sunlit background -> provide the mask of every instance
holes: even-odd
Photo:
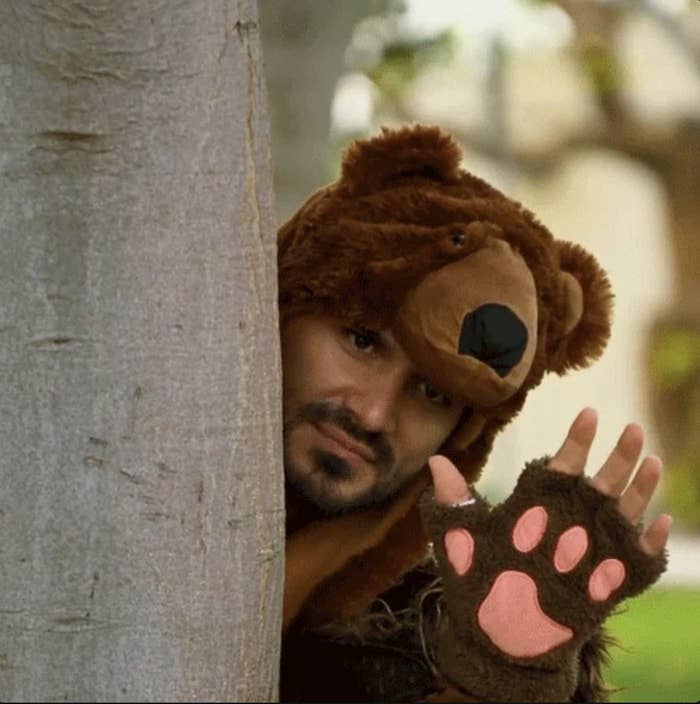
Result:
[[[590,369],[562,378],[550,377],[530,395],[524,411],[500,437],[478,487],[494,501],[506,497],[525,461],[556,449],[578,410],[588,404],[599,410],[600,424],[590,471],[604,459],[627,421],[641,421],[648,434],[646,452],[661,455],[666,467],[661,495],[652,510],[672,512],[675,521],[669,573],[654,591],[634,601],[625,614],[611,620],[626,649],[616,651],[610,680],[621,689],[615,701],[698,701],[700,691],[700,569],[700,237],[700,4],[699,0],[429,0],[328,2],[324,0],[260,0],[264,56],[272,124],[275,195],[280,223],[312,191],[336,177],[342,149],[353,138],[375,134],[381,126],[418,122],[441,125],[459,140],[465,152],[464,165],[534,211],[557,237],[577,241],[593,252],[609,273],[617,297],[612,339],[602,359]]]

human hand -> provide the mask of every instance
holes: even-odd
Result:
[[[560,450],[551,459],[529,464],[510,498],[492,510],[476,493],[470,491],[461,475],[445,457],[435,456],[429,461],[435,484],[435,500],[424,499],[421,506],[443,576],[449,623],[440,648],[440,660],[447,675],[477,695],[505,700],[566,700],[575,687],[575,656],[616,604],[650,586],[666,567],[664,550],[670,527],[670,516],[659,516],[643,533],[636,528],[658,484],[661,468],[659,458],[647,457],[627,487],[642,450],[643,432],[639,425],[628,425],[600,471],[590,481],[584,477],[584,467],[596,430],[596,413],[586,408],[575,420]],[[485,680],[492,684],[484,691]]]
[[[658,485],[662,469],[662,462],[657,456],[649,456],[644,459],[631,482],[629,480],[640,457],[644,439],[644,432],[641,426],[633,423],[626,427],[604,465],[591,480],[591,485],[604,494],[618,499],[618,510],[631,525],[638,525]],[[572,476],[583,476],[587,459],[597,430],[597,413],[590,407],[580,412],[570,427],[568,434],[559,450],[549,461],[549,469]],[[436,455],[428,461],[434,484],[436,501],[445,505],[456,504],[469,500],[471,495],[465,480],[454,465],[444,456]],[[640,547],[649,555],[659,555],[666,546],[672,523],[671,515],[662,514],[653,521],[639,538]],[[448,555],[456,570],[461,558],[459,548],[461,540],[452,530],[445,535],[445,543],[455,546],[453,550],[448,549]]]

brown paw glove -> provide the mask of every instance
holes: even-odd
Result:
[[[493,509],[477,495],[474,503],[460,508],[437,504],[431,491],[420,500],[423,519],[434,546],[443,581],[448,620],[439,634],[438,665],[446,678],[471,694],[489,701],[566,701],[576,688],[579,649],[619,602],[648,588],[666,568],[666,555],[648,556],[638,544],[640,533],[618,511],[616,499],[601,494],[584,477],[567,475],[547,469],[549,457],[529,464],[520,477],[512,496]],[[460,556],[456,568],[447,559],[445,544],[447,531],[452,553]]]

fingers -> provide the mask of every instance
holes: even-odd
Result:
[[[649,555],[654,556],[660,554],[665,546],[669,536],[672,523],[672,517],[667,514],[663,514],[656,519],[644,532],[640,538],[639,542],[641,549]]]
[[[636,524],[641,520],[661,477],[662,463],[658,457],[651,456],[646,458],[630,484],[620,498],[618,506],[621,514],[632,524]]]
[[[628,487],[627,485],[641,454],[644,441],[644,432],[640,425],[633,423],[626,427],[604,465],[591,481],[595,488],[605,494],[619,498],[618,506],[621,514],[633,525],[641,520],[659,482],[662,466],[660,459],[654,456],[646,457]],[[597,416],[593,409],[585,408],[575,419],[562,446],[550,461],[550,469],[575,476],[583,474],[590,448],[596,432]],[[657,518],[640,537],[640,546],[648,555],[659,555],[664,548],[668,539],[672,520],[668,514]]]
[[[436,455],[429,458],[428,464],[432,475],[434,485],[436,502],[447,504],[455,504],[468,499],[471,497],[466,481],[459,471],[451,461],[442,455]]]
[[[626,426],[615,447],[602,467],[592,480],[592,484],[603,493],[614,496],[619,496],[626,486],[640,456],[644,440],[643,428],[635,422]]]
[[[436,502],[446,504],[455,504],[471,498],[467,483],[452,462],[442,455],[435,455],[430,458],[428,462],[433,478]],[[474,540],[468,531],[463,528],[458,528],[447,531],[444,537],[444,544],[446,555],[453,568],[458,575],[464,575],[470,567],[474,550]]]
[[[567,436],[559,451],[550,459],[549,468],[570,475],[578,475],[583,474],[585,465],[597,428],[597,412],[591,408],[585,408],[578,415],[571,425]]]

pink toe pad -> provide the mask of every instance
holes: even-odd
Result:
[[[588,547],[588,538],[586,530],[582,526],[578,525],[566,530],[560,537],[557,543],[554,556],[554,565],[558,572],[562,573],[566,573],[572,570],[579,562],[585,553]]]
[[[622,561],[612,558],[601,561],[594,570],[589,580],[588,590],[591,598],[595,601],[604,601],[608,599],[611,593],[621,585],[625,577],[625,568]]]
[[[471,567],[474,550],[474,541],[470,533],[463,528],[449,530],[445,535],[444,539],[445,549],[449,560],[458,576],[464,575]]]
[[[518,519],[513,530],[513,544],[519,551],[525,553],[534,549],[540,541],[545,531],[548,519],[548,514],[543,506],[534,506],[524,512]]]

